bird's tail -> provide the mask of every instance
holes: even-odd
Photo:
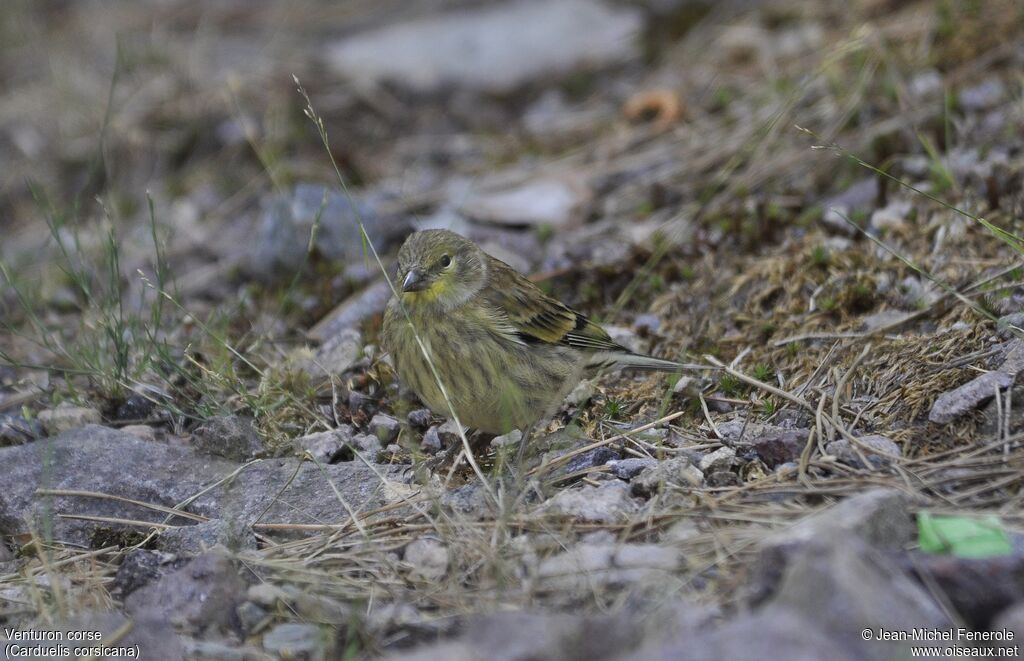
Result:
[[[711,370],[718,369],[713,366],[678,362],[626,351],[617,351],[603,354],[594,366],[600,369],[614,367],[640,369],[656,371],[675,372],[683,370]]]

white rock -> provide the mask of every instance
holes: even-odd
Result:
[[[562,553],[546,558],[539,563],[536,574],[546,589],[558,588],[566,590],[591,588],[596,584],[630,584],[645,581],[663,580],[683,565],[684,559],[676,549],[666,546],[646,544],[582,543]]]
[[[593,396],[596,391],[596,386],[593,380],[585,379],[578,384],[566,397],[566,403],[571,406],[580,406],[586,404]]]
[[[301,453],[308,452],[319,462],[323,464],[329,464],[343,450],[353,433],[352,427],[344,424],[341,428],[310,434],[297,438],[292,441],[295,450]]]
[[[369,427],[372,432],[378,437],[382,444],[387,444],[397,439],[400,429],[400,422],[395,418],[387,414],[379,413],[374,415],[370,422]]]
[[[892,231],[903,227],[906,223],[906,218],[911,209],[911,204],[907,201],[900,200],[892,202],[885,207],[874,211],[871,216],[870,223],[873,228],[880,230]]]
[[[582,220],[582,213],[591,196],[589,190],[581,180],[567,177],[556,179],[542,179],[531,181],[503,190],[473,193],[461,206],[460,211],[467,216],[481,222],[502,225],[545,225],[562,228],[579,224]]]
[[[91,408],[62,404],[54,409],[47,409],[39,412],[38,418],[47,434],[52,436],[68,430],[84,426],[88,424],[98,424],[102,421],[99,411]]]
[[[490,443],[491,448],[498,450],[506,448],[514,448],[518,446],[522,438],[522,432],[519,430],[513,430],[506,434],[494,437]]]
[[[444,577],[448,571],[449,559],[449,552],[447,547],[438,541],[430,538],[421,538],[410,543],[405,549],[404,558],[405,562],[412,565],[411,575],[430,581],[435,581]]]
[[[639,504],[630,495],[628,486],[621,482],[616,481],[597,487],[587,485],[578,489],[568,489],[560,492],[541,506],[541,511],[570,517],[578,521],[600,523],[614,523],[624,521],[639,510]]]
[[[429,92],[448,85],[497,92],[509,91],[536,78],[564,74],[580,66],[606,65],[630,59],[638,55],[638,42],[634,37],[642,27],[642,15],[635,9],[584,0],[528,0],[460,11],[365,31],[342,39],[327,49],[326,62],[329,67],[358,84],[371,86],[386,81],[394,81],[420,92]]]
[[[702,457],[699,463],[699,467],[702,472],[706,474],[719,471],[728,471],[732,466],[736,456],[736,452],[732,447],[724,446],[717,450]]]

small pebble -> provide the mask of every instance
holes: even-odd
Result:
[[[431,426],[424,434],[421,443],[421,449],[428,454],[436,454],[444,448],[436,426]]]
[[[494,437],[490,443],[490,447],[496,450],[500,450],[512,447],[513,448],[518,447],[519,444],[522,438],[522,432],[518,430],[513,430],[506,434]]]
[[[430,424],[433,415],[429,409],[423,408],[410,411],[407,416],[407,420],[412,427],[419,429],[426,429]]]
[[[609,461],[608,464],[612,472],[617,478],[628,481],[637,475],[646,468],[657,466],[657,460],[652,458],[641,458],[634,457],[625,459]]]
[[[397,439],[400,429],[399,421],[393,417],[389,415],[381,413],[376,413],[370,421],[369,427],[370,431],[379,439],[382,444],[388,444]]]

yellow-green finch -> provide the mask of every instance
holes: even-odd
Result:
[[[554,414],[568,393],[584,378],[614,366],[666,371],[680,370],[683,364],[635,353],[613,341],[607,332],[584,316],[550,296],[505,263],[489,255],[468,239],[447,230],[426,230],[409,235],[398,253],[397,296],[388,303],[383,322],[383,343],[391,355],[399,378],[433,411],[445,416],[452,413],[437,380],[443,384],[452,408],[462,424],[488,433],[503,434],[515,429],[525,430]],[[414,328],[423,344],[417,343]]]

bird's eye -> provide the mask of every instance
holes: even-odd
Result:
[[[440,262],[442,267],[446,268],[450,266],[452,262],[452,258],[447,254],[442,256]]]

